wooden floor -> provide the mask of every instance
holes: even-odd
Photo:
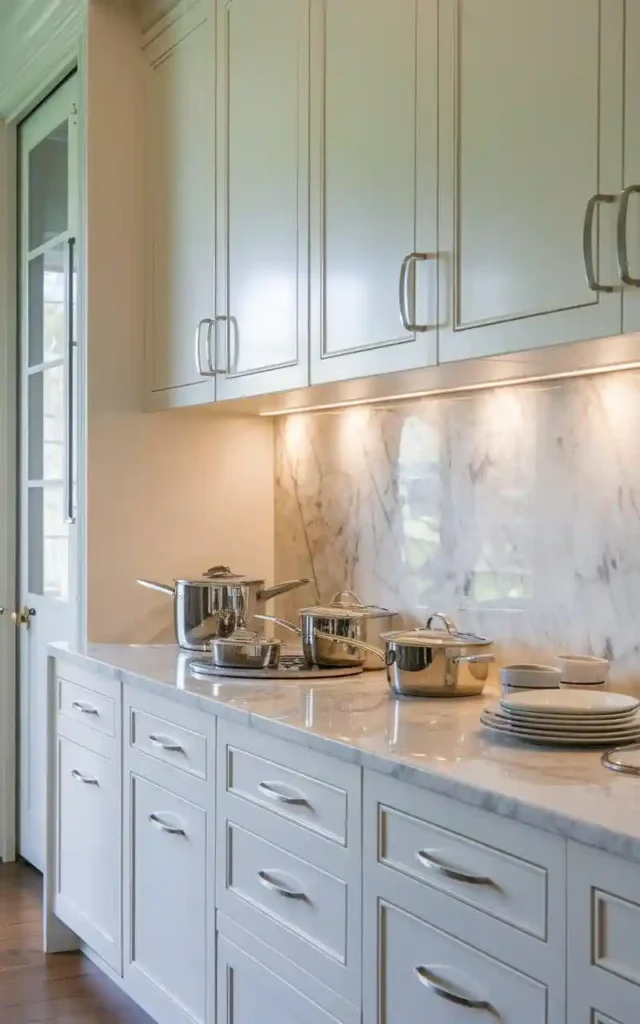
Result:
[[[41,900],[42,878],[35,870],[24,864],[0,864],[0,1024],[35,1024],[40,1021],[50,1024],[151,1024],[151,1020],[89,961],[79,953],[48,955],[42,953],[41,928]]]

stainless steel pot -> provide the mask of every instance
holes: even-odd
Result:
[[[382,635],[386,647],[385,658],[389,684],[396,694],[404,696],[445,697],[475,696],[482,693],[489,671],[489,665],[495,660],[494,655],[477,653],[491,645],[491,641],[478,635],[461,633],[452,620],[441,612],[428,618],[425,629],[389,632]],[[444,625],[444,629],[433,629],[433,623],[439,619]]]
[[[299,611],[302,631],[303,650],[311,663],[345,667],[357,665],[367,670],[380,669],[380,662],[377,656],[346,641],[354,641],[374,647],[380,646],[382,632],[391,630],[397,613],[385,608],[365,604],[353,591],[342,591],[335,595],[330,604],[303,608]],[[327,634],[339,638],[341,642],[330,645],[318,633]]]
[[[210,647],[212,662],[215,667],[221,669],[251,670],[260,669],[274,669],[278,667],[280,659],[281,641],[277,639],[269,639],[254,632],[243,628],[237,630],[228,637],[218,637],[210,641]]]
[[[308,666],[326,668],[364,667],[366,659],[371,659],[378,670],[381,666],[380,661],[384,664],[385,656],[380,649],[357,640],[343,639],[332,633],[326,632],[312,625],[307,625],[307,630],[288,621],[274,616],[258,615],[257,618],[274,623],[297,634],[301,638],[303,655]]]
[[[311,581],[306,578],[287,581],[266,589],[264,580],[251,578],[235,574],[226,566],[215,566],[196,579],[174,581],[174,586],[143,579],[136,580],[141,585],[174,598],[174,618],[176,638],[179,646],[192,651],[208,651],[210,641],[218,637],[228,637],[237,629],[244,628],[257,631],[256,614],[265,610],[266,602]]]

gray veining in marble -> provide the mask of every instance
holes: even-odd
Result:
[[[51,645],[50,652],[63,664],[70,664],[299,744],[427,788],[459,800],[640,862],[640,781],[609,772],[600,765],[600,753],[532,748],[508,740],[492,739],[479,725],[479,715],[488,698],[457,700],[398,700],[391,697],[383,674],[374,672],[337,681],[264,683],[230,681],[210,682],[195,679],[188,670],[192,656],[172,646],[90,645],[84,653],[71,650],[64,645]]]
[[[406,622],[422,622],[427,611],[444,610],[459,618],[463,625],[495,639],[500,660],[547,659],[561,650],[610,656],[614,682],[640,685],[640,371],[635,371],[402,403],[282,418],[276,426],[276,576],[284,578],[308,574],[314,578],[317,597],[325,601],[344,586],[358,591],[367,603],[379,603],[400,610]],[[301,595],[292,594],[279,601],[279,612],[294,616]]]

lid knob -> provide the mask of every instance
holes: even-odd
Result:
[[[222,565],[217,565],[203,572],[203,576],[209,578],[215,578],[236,576],[229,567]]]
[[[343,590],[336,593],[332,599],[331,604],[338,606],[350,606],[365,607],[363,602],[356,593],[350,590]]]
[[[459,632],[455,623],[453,620],[443,613],[438,612],[431,615],[427,620],[426,625],[426,629],[431,629],[433,625],[434,620],[440,620],[444,625],[446,630],[450,635],[454,635]]]

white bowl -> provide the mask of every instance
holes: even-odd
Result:
[[[608,680],[609,664],[608,659],[590,656],[563,654],[555,658],[555,663],[561,674],[561,682],[566,684],[579,685],[595,685],[604,683]]]
[[[546,665],[526,664],[508,665],[501,668],[500,676],[503,687],[507,690],[514,689],[555,689],[560,686],[561,674],[559,668]]]

